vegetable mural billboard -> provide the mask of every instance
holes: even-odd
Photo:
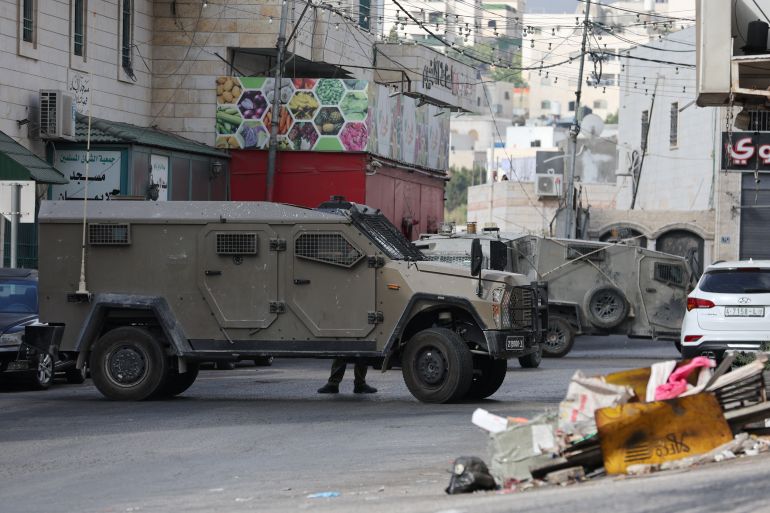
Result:
[[[282,80],[278,93],[281,97],[278,131],[278,149],[283,150],[368,152],[403,162],[441,170],[446,170],[448,159],[449,116],[447,112],[429,105],[416,106],[414,99],[398,95],[391,97],[386,87],[363,80],[314,78],[287,79]],[[272,118],[272,104],[276,88],[274,79],[263,77],[217,77],[216,82],[216,147],[224,149],[267,149]]]

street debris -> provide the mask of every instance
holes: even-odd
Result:
[[[337,491],[326,491],[324,492],[319,492],[310,494],[305,498],[333,498],[337,497],[341,495],[341,493]]]
[[[447,493],[452,494],[495,489],[502,493],[514,493],[547,486],[567,486],[604,476],[638,476],[656,472],[687,469],[696,466],[770,452],[770,437],[763,437],[770,426],[770,412],[765,373],[768,366],[768,353],[759,352],[751,363],[735,368],[735,354],[727,352],[719,366],[706,357],[656,363],[650,367],[618,372],[602,376],[587,376],[580,371],[574,373],[558,411],[548,411],[532,419],[500,416],[480,408],[473,412],[471,422],[489,434],[489,467],[478,457],[465,457],[456,459]]]

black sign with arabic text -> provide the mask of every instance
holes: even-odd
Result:
[[[770,171],[770,132],[734,132],[730,133],[722,132],[722,169],[737,171]]]

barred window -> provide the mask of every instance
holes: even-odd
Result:
[[[218,255],[256,255],[258,251],[257,246],[258,239],[256,233],[230,232],[216,233],[216,250]]]
[[[685,275],[683,267],[679,265],[659,262],[654,263],[654,279],[661,282],[679,286],[683,286]]]
[[[603,261],[605,258],[605,252],[603,246],[570,244],[567,248],[567,259],[572,260],[581,258],[596,261]]]
[[[295,241],[295,254],[297,257],[345,267],[351,267],[363,257],[363,254],[359,251],[340,234],[336,233],[302,233]]]
[[[130,236],[130,225],[123,223],[90,223],[88,227],[88,239],[90,245],[128,245],[131,243]]]
[[[678,102],[672,102],[670,109],[670,147],[676,147],[678,144],[678,126],[679,106]]]

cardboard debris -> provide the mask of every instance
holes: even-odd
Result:
[[[498,483],[504,483],[509,480],[522,481],[532,479],[531,469],[553,462],[558,451],[556,439],[554,435],[555,417],[551,415],[544,415],[536,418],[525,424],[516,424],[509,427],[504,431],[490,436],[489,452],[491,456],[490,471]]]
[[[579,433],[585,435],[589,435],[596,431],[594,416],[595,411],[602,408],[620,405],[625,403],[635,395],[631,387],[607,383],[602,377],[588,377],[578,370],[571,379],[565,399],[560,403],[559,412],[559,429],[565,432]]]

